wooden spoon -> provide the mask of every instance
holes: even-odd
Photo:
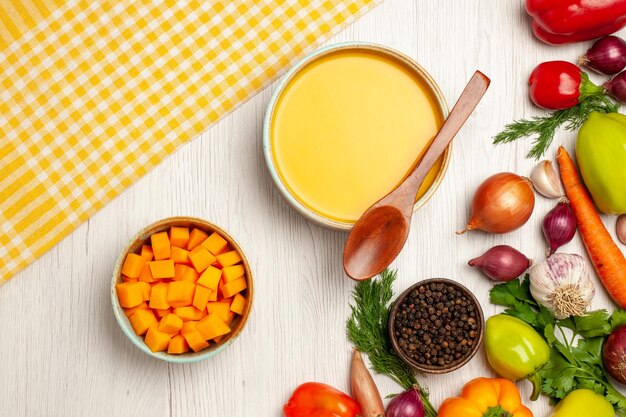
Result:
[[[416,195],[427,174],[473,111],[485,93],[490,83],[489,78],[477,70],[464,90],[422,159],[404,181],[395,189],[372,206],[365,212],[354,226],[346,242],[344,250],[344,270],[353,280],[363,280],[368,279],[382,272],[397,256],[403,247],[408,236]]]

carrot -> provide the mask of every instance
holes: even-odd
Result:
[[[558,151],[557,159],[559,164],[560,175],[568,198],[576,218],[579,230],[588,253],[602,283],[614,301],[622,308],[626,308],[626,259],[621,251],[615,243],[600,218],[593,202],[588,192],[582,182],[575,166],[567,151],[561,146]]]

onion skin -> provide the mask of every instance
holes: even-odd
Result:
[[[614,330],[606,339],[603,346],[603,363],[606,370],[611,376],[622,384],[626,384],[626,326],[621,326]]]
[[[558,248],[571,241],[576,233],[577,225],[576,218],[568,201],[563,200],[558,203],[556,207],[546,214],[542,223],[542,231],[548,243],[549,247],[546,253],[547,256],[554,254]]]
[[[614,36],[606,36],[596,41],[579,60],[579,65],[584,65],[596,72],[605,75],[614,75],[626,68],[626,42],[621,38]]]
[[[488,178],[479,186],[474,195],[472,205],[472,213],[465,230],[458,234],[476,229],[499,234],[506,233],[517,229],[527,222],[531,215],[534,208],[535,200],[533,189],[530,180],[513,173],[506,172],[495,174]]]
[[[352,397],[358,403],[361,408],[361,417],[375,417],[384,416],[385,410],[382,399],[373,379],[364,362],[361,354],[356,348],[353,352],[350,375],[350,382]]]
[[[415,387],[411,387],[406,391],[394,397],[389,403],[386,412],[386,417],[425,417],[425,410],[419,392],[419,388]]]
[[[623,214],[618,217],[616,224],[616,232],[617,236],[621,243],[625,244],[626,246],[626,214]]]
[[[623,103],[626,103],[626,71],[623,71],[604,84],[603,86],[612,97]]]
[[[468,265],[472,267],[479,267],[491,280],[502,282],[510,281],[520,276],[532,265],[532,261],[520,252],[513,248],[507,245],[498,245],[490,249],[480,256],[469,261]]]

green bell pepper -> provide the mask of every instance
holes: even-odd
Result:
[[[503,377],[513,381],[528,378],[533,384],[533,392],[531,399],[536,399],[540,393],[540,376],[535,372],[547,363],[550,357],[550,349],[546,341],[529,325],[518,318],[503,314],[490,317],[486,322],[485,333],[485,348],[488,361],[495,371]]]
[[[613,407],[605,397],[587,389],[580,389],[571,392],[561,401],[557,405],[551,417],[615,417],[615,412]]]
[[[621,214],[626,213],[626,116],[618,113],[603,114],[596,112],[592,112],[587,120],[579,130],[576,146],[576,156],[582,177],[596,204],[601,211],[611,214]]]

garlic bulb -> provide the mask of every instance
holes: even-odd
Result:
[[[595,290],[589,275],[587,265],[580,255],[556,253],[530,269],[530,290],[533,297],[538,303],[544,306],[558,319],[562,319],[572,316],[582,316],[590,304],[595,294]]]
[[[536,191],[546,197],[551,198],[562,198],[565,194],[562,184],[551,162],[547,160],[543,160],[531,171],[530,179]]]

